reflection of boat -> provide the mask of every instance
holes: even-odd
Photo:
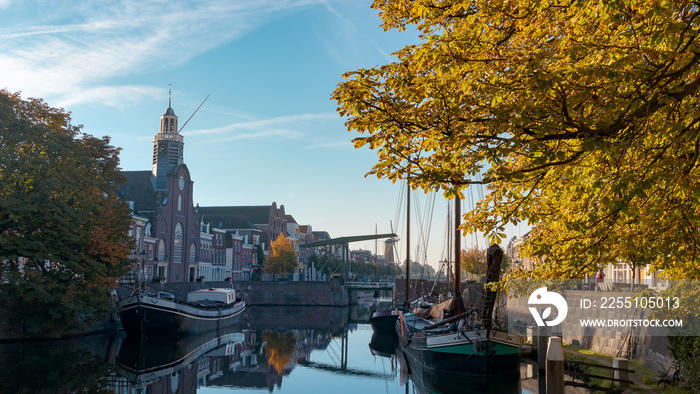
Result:
[[[395,352],[396,346],[398,343],[398,339],[394,332],[388,333],[389,334],[380,333],[375,331],[372,335],[369,345],[370,351],[373,355],[390,358]]]
[[[236,297],[235,289],[211,288],[192,292],[187,295],[187,302],[174,299],[171,294],[162,292],[157,295],[150,292],[141,291],[119,301],[118,306],[122,324],[128,335],[135,336],[154,336],[198,333],[222,328],[236,323],[245,309],[245,300]]]
[[[173,375],[202,356],[229,356],[235,353],[235,346],[244,344],[244,335],[236,325],[221,331],[211,331],[199,334],[177,337],[163,337],[141,338],[127,335],[122,344],[116,362],[117,372],[133,384],[150,384],[163,377]]]

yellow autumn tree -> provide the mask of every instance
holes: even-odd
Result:
[[[662,269],[671,277],[700,278],[700,80],[700,8],[696,3],[664,0],[579,1],[421,0],[375,0],[372,7],[378,10],[385,29],[417,28],[421,42],[396,51],[396,62],[346,73],[332,96],[349,130],[360,133],[353,144],[376,150],[379,161],[368,173],[394,181],[408,178],[415,189],[442,190],[449,199],[470,186],[484,186],[486,197],[464,216],[465,230],[485,232],[493,243],[505,238],[505,225],[527,221],[533,226],[525,247],[540,263],[526,276],[570,278],[597,271],[599,266],[634,259],[653,262],[652,269]]]
[[[293,356],[296,349],[297,341],[296,333],[288,332],[267,331],[262,334],[261,338],[264,342],[264,350],[268,360],[268,364],[273,365],[277,372],[284,373],[287,363],[288,365]]]
[[[460,254],[461,256],[461,268],[468,273],[478,277],[486,274],[487,263],[486,256],[486,250],[475,247],[468,249],[463,249]]]
[[[271,251],[264,265],[264,269],[269,273],[280,276],[284,276],[289,273],[293,273],[298,265],[297,260],[297,255],[291,242],[281,233],[276,240],[271,242]]]

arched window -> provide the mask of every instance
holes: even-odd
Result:
[[[188,262],[192,264],[196,262],[196,257],[197,247],[195,243],[192,243],[189,250],[189,257]]]
[[[165,261],[165,241],[166,240],[162,239],[158,242],[158,254],[157,259],[160,261]]]
[[[183,247],[184,235],[183,228],[181,223],[177,223],[175,230],[174,236],[173,253],[173,263],[182,263],[183,259]]]
[[[178,211],[182,211],[182,196],[180,195],[178,195],[178,200],[177,207]]]

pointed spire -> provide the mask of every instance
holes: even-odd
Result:
[[[164,115],[168,115],[175,116],[174,110],[172,108],[172,84],[169,84],[169,105]]]

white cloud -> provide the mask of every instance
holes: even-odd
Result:
[[[186,136],[214,134],[227,134],[243,130],[260,130],[271,126],[288,125],[306,122],[313,122],[338,118],[338,115],[334,113],[318,113],[316,114],[303,114],[289,115],[263,119],[254,120],[243,122],[238,122],[215,128],[207,129],[201,129],[181,133]]]
[[[122,107],[125,103],[136,104],[140,102],[145,98],[152,100],[160,100],[163,96],[164,89],[156,87],[127,85],[121,86],[98,86],[68,93],[63,96],[61,106],[68,108],[76,103],[89,102],[95,103],[96,102],[113,107]]]
[[[329,36],[325,36],[321,38],[329,55],[346,68],[352,68],[355,64],[356,59],[362,57],[367,45],[373,48],[388,62],[396,60],[368,35],[364,32],[362,27],[355,26],[352,22],[335,9],[331,5],[328,1],[322,1],[323,7],[335,17],[332,22],[334,27],[333,33],[339,35],[333,39]],[[338,47],[336,40],[339,39],[345,44]],[[377,25],[381,20],[377,19]]]
[[[269,129],[271,130],[266,130],[247,133],[241,133],[222,138],[201,142],[204,144],[218,143],[239,140],[253,139],[272,138],[277,139],[281,138],[290,139],[294,139],[301,138],[304,134],[296,130],[282,129]]]
[[[95,100],[108,105],[120,105],[115,91],[131,91],[139,97],[148,96],[154,88],[146,86],[111,86],[110,78],[168,69],[188,61],[198,55],[239,37],[258,25],[262,24],[276,13],[313,3],[309,0],[265,1],[252,0],[242,1],[216,0],[201,2],[120,0],[104,7],[103,2],[66,2],[36,18],[36,24],[31,24],[34,19],[30,14],[18,21],[17,11],[5,17],[0,15],[0,86],[13,91],[23,91],[25,96],[44,97],[60,105],[75,104]],[[21,5],[5,0],[0,0],[0,8],[4,7],[11,11]],[[134,100],[134,97],[122,96],[124,100]]]
[[[350,141],[347,140],[343,141],[330,142],[322,143],[324,142],[311,144],[307,146],[303,147],[303,149],[316,149],[335,148],[350,149],[354,149],[354,144]]]

